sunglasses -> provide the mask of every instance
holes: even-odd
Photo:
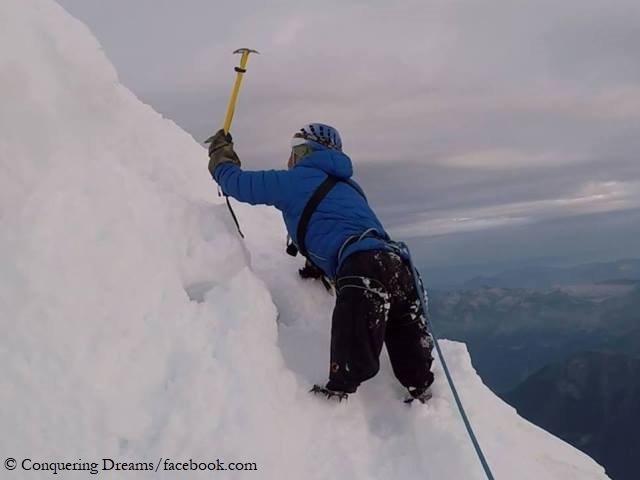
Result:
[[[312,150],[310,146],[306,142],[308,141],[304,138],[298,137],[293,137],[291,140],[291,154],[288,163],[288,167],[291,168],[303,157],[309,154]]]

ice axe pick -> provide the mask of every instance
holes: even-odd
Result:
[[[232,53],[237,54],[241,54],[240,65],[235,67],[236,75],[231,94],[228,104],[225,119],[222,127],[225,133],[229,132],[235,109],[235,106],[243,76],[246,71],[246,66],[248,58],[251,53],[259,54],[259,52],[255,50],[246,48],[239,48]]]

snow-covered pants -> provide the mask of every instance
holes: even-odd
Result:
[[[394,374],[404,387],[426,387],[433,382],[431,349],[432,345],[425,323],[423,311],[410,269],[398,255],[391,252],[374,250],[354,253],[346,259],[339,271],[336,281],[337,298],[332,320],[329,382],[327,388],[349,392],[355,392],[360,383],[374,376],[379,371],[379,357],[384,343],[387,348]]]

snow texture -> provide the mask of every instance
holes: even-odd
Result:
[[[332,299],[320,284],[297,278],[300,261],[283,255],[284,233],[277,212],[264,208],[238,207],[248,241],[241,241],[207,171],[206,151],[182,130],[144,104],[118,82],[117,75],[88,29],[50,0],[3,0],[0,4],[0,324],[0,364],[0,450],[3,456],[44,461],[113,460],[156,463],[160,458],[257,462],[258,473],[215,472],[216,478],[313,479],[483,479],[483,474],[437,362],[434,398],[426,405],[407,405],[385,358],[381,373],[345,403],[334,404],[308,394],[309,386],[326,379]],[[472,369],[465,345],[444,341],[442,347],[496,479],[604,479],[603,469],[585,455],[524,420],[486,388]],[[144,478],[143,473],[111,473],[112,478]],[[17,478],[23,474],[1,470],[0,478]],[[189,472],[185,478],[211,478],[211,474]],[[159,472],[155,478],[177,478],[180,474]],[[31,472],[29,479],[51,474]],[[82,478],[81,472],[61,476]]]

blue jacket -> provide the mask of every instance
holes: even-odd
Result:
[[[215,168],[214,177],[224,193],[242,202],[275,206],[282,213],[289,236],[297,244],[296,232],[298,223],[305,206],[317,187],[330,175],[349,180],[353,173],[352,163],[348,156],[338,151],[321,148],[304,157],[290,170],[246,171],[231,163],[224,163]],[[339,181],[319,204],[309,221],[305,242],[309,257],[329,278],[334,279],[341,264],[347,257],[357,251],[387,249],[384,238],[388,237],[382,225],[366,201],[352,186]],[[364,237],[358,241],[350,242],[342,251],[338,259],[338,254],[346,240],[353,236],[359,236],[369,229],[376,229],[377,235]]]

